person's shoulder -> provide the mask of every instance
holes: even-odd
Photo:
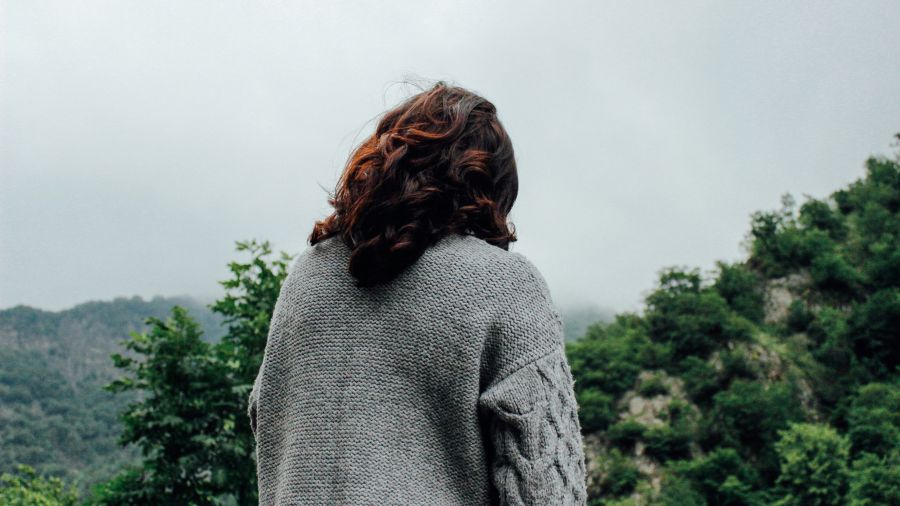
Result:
[[[513,274],[524,274],[533,269],[533,265],[523,254],[499,247],[478,236],[470,234],[449,234],[442,238],[428,250],[428,254],[433,257],[438,257],[459,264],[466,265],[474,269],[478,268],[495,271],[496,275]]]
[[[311,245],[307,244],[306,248],[301,252],[300,256],[310,255],[308,256],[323,255],[332,252],[344,251],[347,250],[346,244],[340,235],[332,235]]]
[[[338,236],[332,236],[311,245],[307,243],[300,251],[293,254],[281,287],[282,298],[305,289],[313,278],[317,278],[321,282],[334,282],[330,277],[341,272],[333,267],[335,263],[345,262],[344,256],[345,246]]]
[[[336,260],[336,257],[345,257],[349,256],[349,249],[340,236],[334,235],[321,240],[313,244],[306,244],[303,250],[295,256],[291,269],[297,271],[310,268],[319,269],[321,263],[327,263]]]
[[[475,235],[453,235],[442,238],[433,249],[431,256],[442,258],[444,262],[486,281],[500,291],[536,291],[549,296],[546,281],[535,263],[525,254],[496,246]]]
[[[515,281],[541,293],[545,298],[553,300],[545,277],[535,263],[527,256],[519,252],[511,252],[510,255],[515,266],[513,271],[515,275]]]

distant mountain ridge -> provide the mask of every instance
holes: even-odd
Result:
[[[151,316],[166,319],[173,305],[184,306],[201,325],[208,340],[218,340],[224,333],[221,318],[202,303],[188,297],[157,297],[147,300],[136,297],[118,297],[111,301],[91,301],[60,311],[48,311],[21,305],[0,311],[0,472],[12,472],[14,463],[24,463],[43,471],[79,481],[83,486],[107,477],[133,456],[133,451],[122,450],[116,442],[120,429],[118,415],[129,400],[128,396],[115,396],[101,388],[118,375],[109,355],[124,351],[121,344],[134,331],[146,331],[145,319]]]

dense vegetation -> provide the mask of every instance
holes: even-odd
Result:
[[[116,442],[122,426],[118,418],[130,399],[129,395],[115,395],[101,388],[119,375],[109,355],[121,350],[121,343],[131,332],[147,330],[145,319],[149,317],[165,317],[174,305],[184,306],[201,323],[210,339],[217,339],[222,334],[221,318],[202,305],[186,298],[155,298],[147,301],[135,297],[117,299],[110,302],[88,302],[64,311],[52,312],[21,306],[0,311],[0,473],[14,474],[22,463],[41,473],[53,475],[78,484],[83,494],[89,484],[106,479],[120,467],[134,460],[137,453],[134,448],[121,448]]]
[[[588,457],[590,495],[592,505],[900,505],[900,205],[900,159],[870,158],[863,178],[821,200],[810,198],[798,207],[788,194],[778,210],[753,214],[747,240],[748,259],[734,264],[719,262],[709,277],[683,266],[663,269],[642,314],[622,313],[609,322],[596,322],[566,348],[575,378]],[[238,243],[252,257],[247,263],[231,263],[232,279],[223,282],[228,294],[212,308],[228,325],[223,338],[210,341],[189,313],[176,305],[167,317],[148,317],[146,331],[133,331],[125,349],[112,356],[119,376],[108,383],[106,394],[122,396],[120,445],[139,451],[111,478],[81,496],[88,504],[255,504],[255,480],[245,402],[265,345],[271,314],[291,256],[272,259],[268,244]],[[0,477],[0,500],[5,504],[75,504],[77,494],[63,482],[21,466]],[[59,398],[65,387],[48,366],[46,382],[33,381],[18,401]],[[28,366],[4,367],[0,385],[10,385],[10,376],[22,382]],[[60,421],[79,416],[63,410]],[[62,474],[62,469],[45,468],[44,474]],[[7,386],[0,394],[9,397],[16,389]],[[40,446],[51,451],[58,439]]]
[[[778,211],[754,213],[747,242],[748,259],[736,264],[719,263],[711,276],[703,277],[697,269],[672,267],[660,272],[658,287],[647,297],[645,314],[618,314],[614,322],[593,324],[582,338],[567,347],[592,462],[589,480],[593,505],[661,504],[666,505],[869,505],[900,504],[900,256],[900,159],[870,158],[866,163],[866,176],[823,200],[809,198],[798,209],[789,194]]]
[[[95,486],[87,502],[100,505],[203,504],[257,504],[256,468],[253,453],[254,440],[249,425],[246,402],[262,359],[271,316],[292,257],[284,253],[273,259],[269,243],[238,242],[238,250],[248,252],[252,258],[246,263],[233,262],[229,265],[233,278],[222,282],[227,294],[211,306],[213,310],[224,317],[228,331],[218,342],[204,342],[200,327],[183,308],[175,306],[169,319],[149,318],[151,329],[145,333],[134,333],[126,346],[135,356],[113,355],[113,362],[126,374],[106,387],[113,392],[135,392],[143,395],[128,405],[122,416],[124,428],[120,443],[136,445],[142,453],[137,465],[126,467],[108,482]]]

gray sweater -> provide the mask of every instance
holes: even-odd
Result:
[[[561,319],[542,275],[524,255],[500,249],[475,236],[452,234],[426,250],[422,257],[389,284],[357,289],[347,269],[349,249],[335,236],[306,249],[295,261],[278,298],[261,367],[251,393],[248,411],[255,436],[260,505],[582,505],[586,504],[585,464],[572,375],[564,351]]]

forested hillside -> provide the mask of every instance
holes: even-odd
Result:
[[[674,267],[661,270],[657,288],[647,297],[645,314],[619,314],[613,323],[595,325],[567,350],[574,374],[586,441],[589,447],[590,490],[594,505],[766,505],[900,505],[900,268],[900,166],[897,159],[871,158],[865,163],[865,177],[821,200],[809,198],[799,206],[786,194],[779,210],[754,213],[747,239],[748,259],[736,264],[719,263],[715,272],[705,276],[696,269]]]
[[[778,210],[753,213],[748,227],[746,260],[732,264],[720,262],[711,274],[684,267],[663,268],[642,313],[620,313],[610,321],[597,321],[565,346],[575,379],[588,460],[591,505],[900,505],[900,186],[900,157],[867,159],[864,176],[822,200],[809,198],[799,205],[787,194]],[[104,347],[126,335],[124,329],[104,327],[89,318],[80,324],[19,307],[0,320],[0,349],[5,350],[0,386],[4,467],[20,461],[65,478],[102,472],[113,477],[80,494],[23,467],[0,478],[0,504],[256,504],[255,469],[245,403],[267,339],[269,321],[291,256],[272,257],[267,243],[237,243],[252,258],[230,264],[232,278],[223,282],[227,294],[211,306],[226,328],[220,339],[210,340],[189,312],[176,305],[165,319],[157,311],[144,331],[133,334],[123,350]],[[136,449],[132,460],[99,459],[100,449],[117,456],[109,438],[118,411],[122,445]],[[47,428],[31,429],[30,417],[45,421]],[[116,315],[123,326],[136,329],[135,320]],[[60,336],[80,336],[63,346]]]
[[[121,428],[118,416],[129,400],[129,396],[117,396],[103,390],[102,386],[119,376],[109,355],[121,351],[121,343],[128,339],[129,333],[147,331],[145,319],[149,317],[166,317],[174,304],[184,306],[201,322],[208,338],[216,339],[223,334],[221,319],[205,306],[188,298],[156,298],[146,301],[138,297],[80,304],[68,310],[53,312],[20,306],[0,311],[0,454],[0,473],[15,471],[15,464],[27,464],[42,472],[85,483],[107,478],[126,462],[133,460],[136,452],[120,448],[116,440]]]

